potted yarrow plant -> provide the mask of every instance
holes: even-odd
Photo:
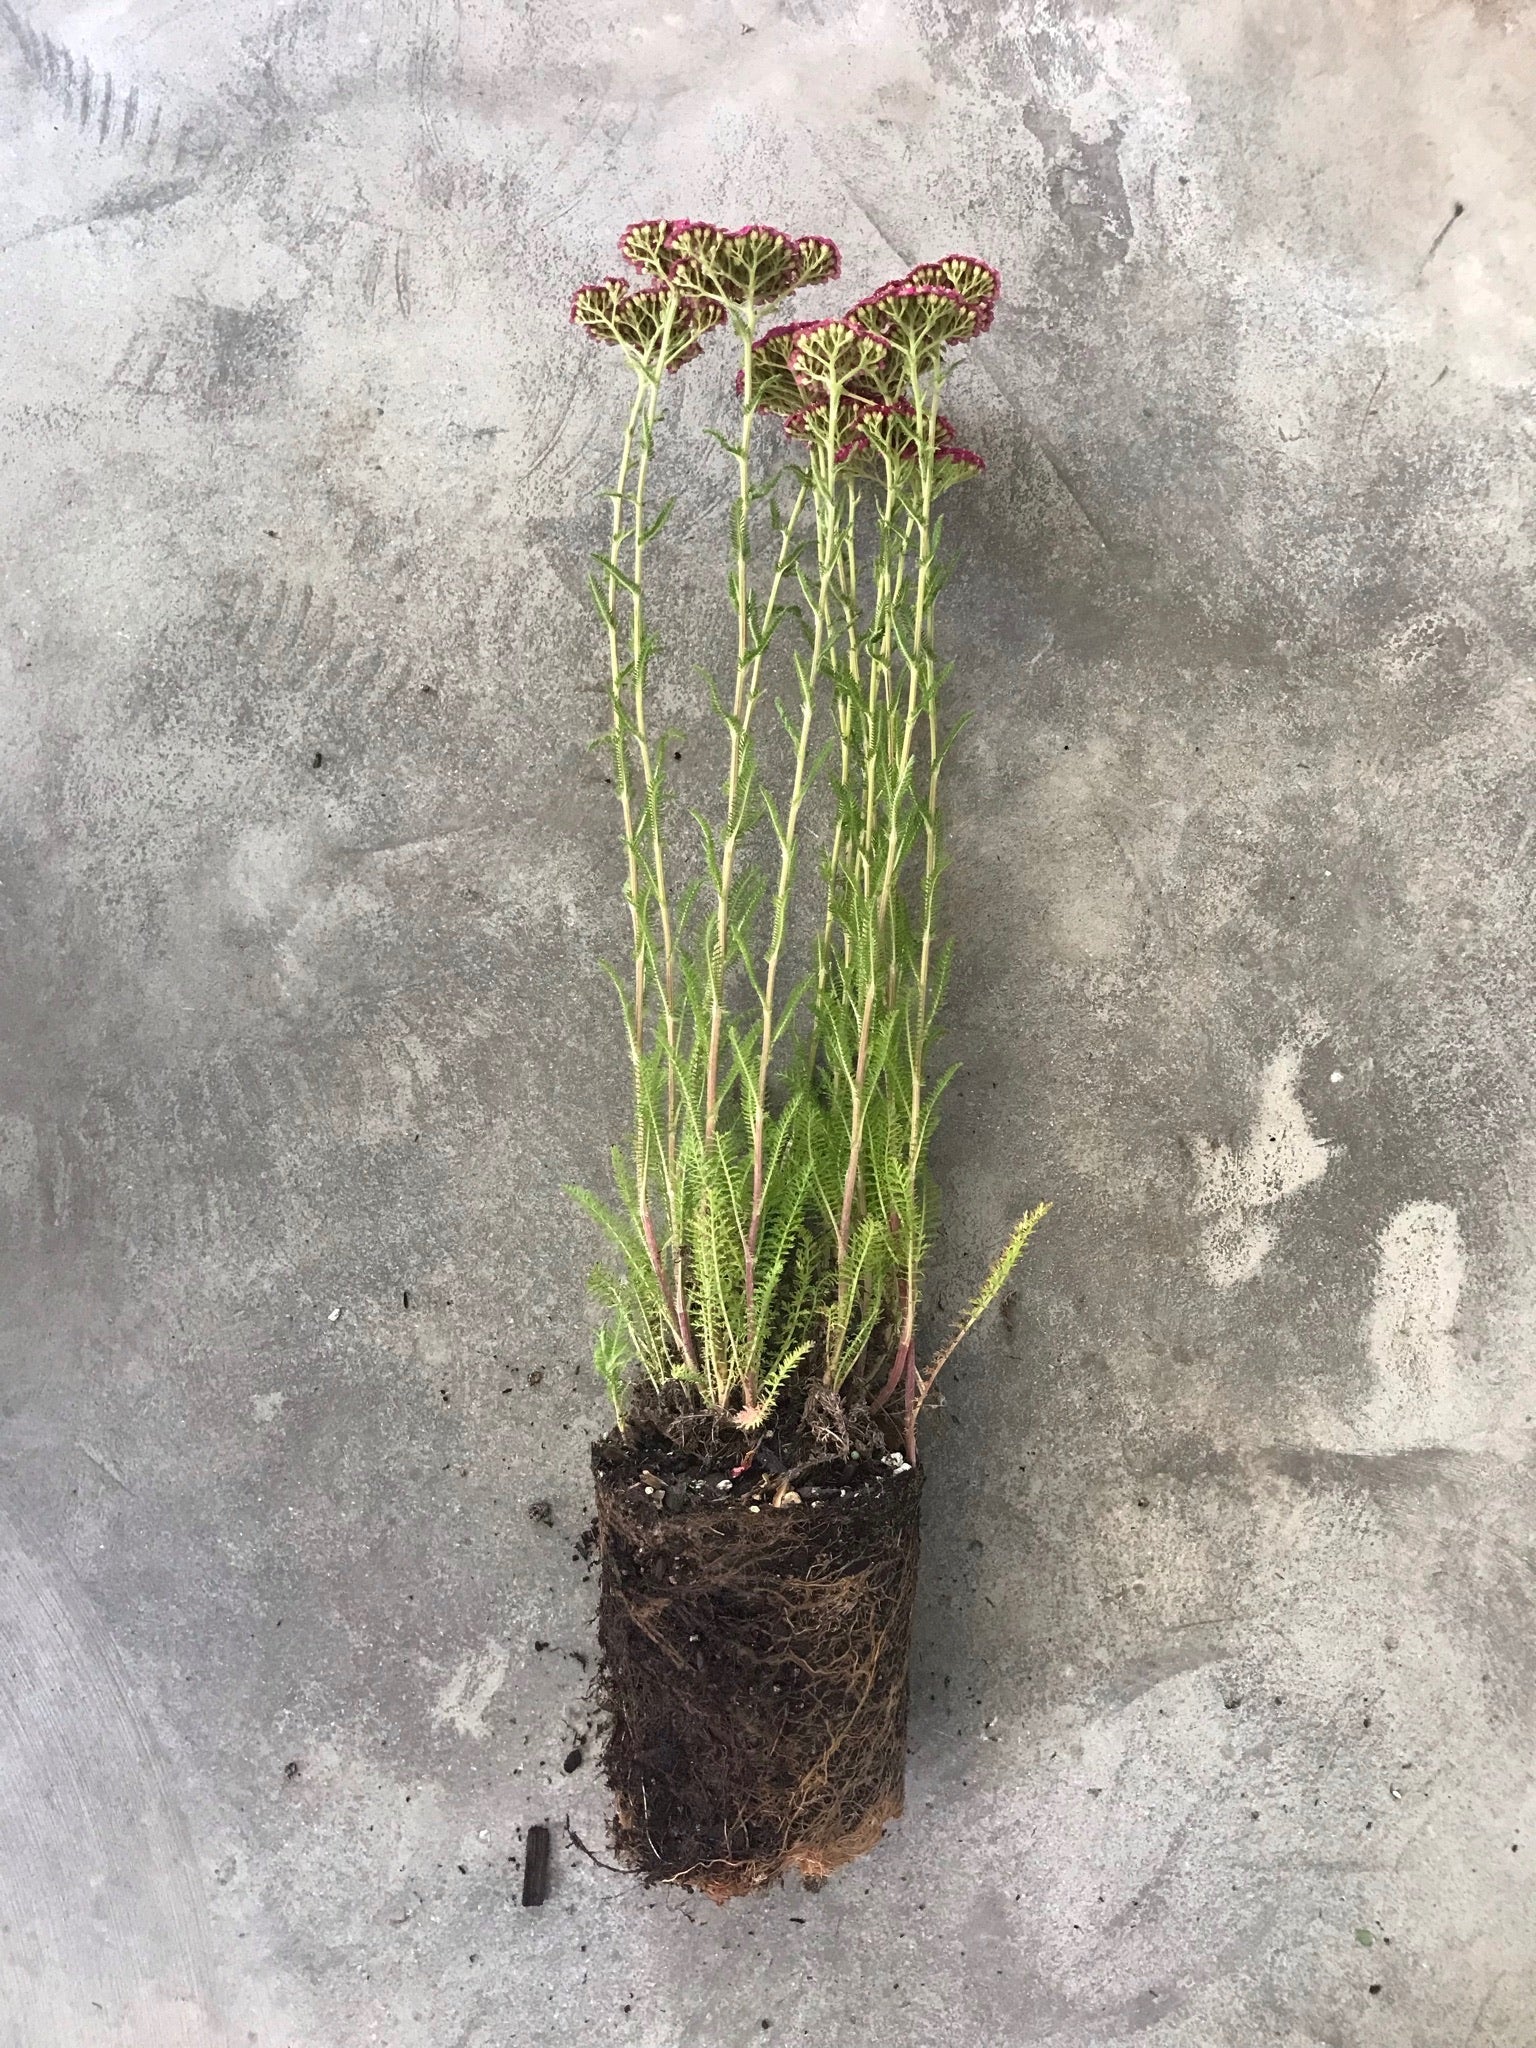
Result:
[[[729,1899],[794,1866],[813,1881],[873,1845],[903,1802],[907,1680],[921,1484],[917,1423],[947,1358],[1005,1285],[1044,1208],[1024,1214],[952,1335],[922,1362],[917,1324],[935,1218],[927,1155],[945,1079],[931,1061],[948,956],[936,919],[943,854],[940,779],[949,738],[935,635],[944,493],[983,472],[940,408],[954,352],[991,323],[1000,280],[981,260],[952,255],[884,284],[837,317],[766,324],[792,292],[839,277],[835,244],[766,227],[651,219],[625,229],[619,248],[639,280],[611,276],[574,293],[572,320],[628,363],[633,388],[591,592],[607,647],[609,769],[621,823],[630,957],[614,972],[628,1052],[634,1127],[614,1152],[612,1198],[577,1192],[611,1244],[592,1282],[606,1312],[594,1353],[618,1421],[593,1450],[601,1563],[599,1630],[616,1848],[639,1871]],[[735,480],[727,533],[730,654],[706,688],[726,764],[719,810],[679,824],[654,696],[660,659],[650,552],[674,505],[656,499],[653,468],[669,381],[720,330],[737,353],[735,427],[711,433]]]

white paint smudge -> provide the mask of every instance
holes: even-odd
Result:
[[[1443,1442],[1462,1433],[1467,1425],[1467,1392],[1459,1374],[1453,1333],[1467,1264],[1457,1214],[1450,1207],[1432,1201],[1414,1201],[1397,1211],[1382,1233],[1365,1340],[1378,1380],[1362,1421],[1374,1446],[1384,1449]]]
[[[469,1653],[461,1660],[432,1708],[433,1722],[476,1740],[483,1740],[488,1732],[483,1716],[504,1681],[509,1663],[509,1653],[505,1647],[488,1640],[481,1651]]]
[[[1211,1218],[1202,1232],[1199,1246],[1208,1277],[1216,1287],[1228,1288],[1254,1277],[1277,1238],[1276,1226],[1266,1213],[1293,1193],[1323,1177],[1329,1163],[1329,1148],[1314,1134],[1296,1090],[1303,1047],[1295,1043],[1284,1047],[1269,1061],[1257,1089],[1254,1120],[1244,1144],[1235,1151],[1224,1142],[1196,1136],[1193,1145],[1198,1185],[1192,1209]]]

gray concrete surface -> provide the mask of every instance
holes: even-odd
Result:
[[[9,0],[0,17],[3,571],[3,1424],[0,1428],[0,2039],[10,2048],[495,2048],[560,2040],[732,2048],[751,2042],[1525,2048],[1536,2039],[1532,994],[1536,19],[1520,5],[1229,0],[955,7],[910,0],[226,2]],[[572,1551],[587,1516],[586,1439],[602,1417],[579,1281],[590,1251],[558,1189],[598,1173],[625,1096],[598,954],[622,940],[582,575],[622,394],[611,363],[570,334],[563,307],[629,216],[660,211],[774,220],[839,236],[854,280],[972,246],[1003,266],[1008,305],[951,396],[993,469],[953,517],[955,702],[976,714],[955,757],[951,1051],[964,1065],[938,1155],[951,1203],[933,1313],[942,1316],[1027,1197],[1058,1204],[1010,1313],[957,1366],[932,1461],[907,1820],[840,1882],[727,1910],[630,1889],[558,1833],[601,1848],[604,1802],[579,1743],[594,1589]],[[722,478],[699,434],[728,381],[719,362],[680,395],[695,490],[670,558],[685,651],[707,647]],[[522,1829],[557,1823],[555,1894],[538,1915],[516,1902]],[[667,707],[691,734],[700,705],[680,660]]]

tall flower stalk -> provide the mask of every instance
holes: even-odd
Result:
[[[837,277],[838,251],[825,238],[683,221],[644,221],[625,230],[620,250],[647,282],[607,279],[575,294],[572,319],[626,357],[636,381],[592,595],[607,637],[613,781],[621,812],[632,961],[616,974],[635,1090],[634,1136],[614,1153],[615,1205],[577,1190],[619,1254],[593,1278],[608,1313],[595,1354],[622,1422],[636,1364],[658,1394],[670,1386],[749,1433],[796,1387],[879,1410],[899,1393],[907,1455],[916,1459],[916,1418],[949,1351],[1001,1289],[1044,1210],[1023,1217],[960,1329],[921,1373],[916,1341],[932,1205],[925,1160],[942,1083],[928,1069],[947,956],[937,936],[944,728],[934,614],[941,586],[939,497],[983,468],[938,408],[952,352],[991,323],[997,275],[974,258],[949,257],[880,288],[841,317],[759,328],[790,292]],[[727,552],[733,655],[728,681],[710,685],[727,744],[720,819],[699,815],[692,858],[672,833],[664,738],[656,729],[650,682],[658,650],[647,602],[648,551],[672,509],[648,507],[650,475],[667,380],[721,326],[738,344],[736,437],[713,436],[735,468]],[[756,453],[758,415],[778,415],[787,433],[784,457],[766,466]],[[765,777],[759,746],[764,698],[779,712],[781,766]],[[804,903],[808,850],[819,850],[820,908]],[[831,804],[825,841],[806,838],[822,801]],[[760,570],[753,538],[766,522],[774,538]]]

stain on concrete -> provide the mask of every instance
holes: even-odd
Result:
[[[1247,1136],[1238,1147],[1197,1135],[1192,1142],[1197,1181],[1193,1211],[1208,1218],[1200,1234],[1200,1252],[1207,1276],[1215,1287],[1230,1288],[1255,1277],[1278,1238],[1280,1220],[1270,1213],[1304,1188],[1322,1179],[1329,1166],[1329,1148],[1316,1134],[1297,1092],[1304,1047],[1296,1042],[1282,1047],[1266,1064],[1255,1091],[1253,1119]]]
[[[113,381],[146,397],[170,399],[205,417],[251,413],[270,403],[280,386],[295,340],[295,319],[291,308],[274,302],[241,307],[186,299],[176,308],[166,326],[138,334],[114,370]]]
[[[1473,1412],[1454,1341],[1467,1264],[1456,1211],[1443,1203],[1416,1201],[1399,1209],[1381,1233],[1372,1283],[1372,1303],[1365,1334],[1370,1361],[1377,1377],[1363,1421],[1368,1434],[1382,1445],[1442,1444],[1457,1439]]]
[[[465,1654],[433,1702],[432,1719],[436,1724],[477,1741],[483,1741],[488,1733],[484,1717],[505,1680],[509,1664],[509,1652],[504,1646],[488,1642],[479,1650]]]

